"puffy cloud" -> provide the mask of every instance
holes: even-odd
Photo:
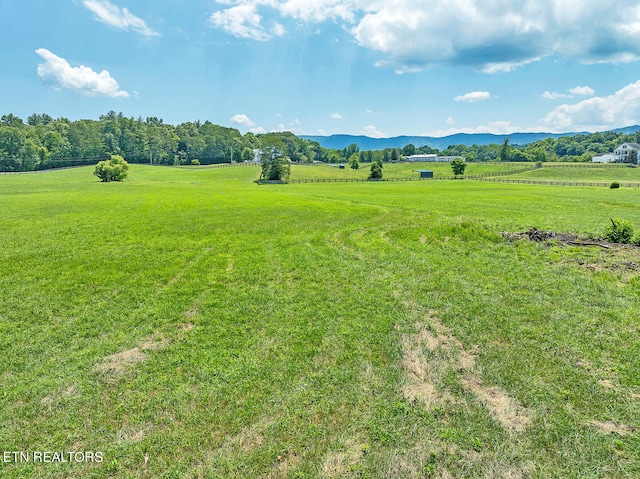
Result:
[[[243,114],[236,114],[230,118],[230,121],[235,124],[247,127],[254,127],[256,123],[252,121],[247,115]]]
[[[388,54],[390,60],[406,67],[420,68],[430,64],[470,65],[488,72],[505,71],[549,55],[557,55],[586,62],[609,62],[630,61],[640,57],[640,8],[637,0],[620,0],[613,10],[608,4],[595,0],[570,1],[566,0],[435,0],[427,3],[419,0],[395,0],[381,5],[365,14],[357,26],[352,31],[360,45]],[[625,22],[620,22],[620,11],[625,11]]]
[[[109,72],[104,70],[98,74],[90,68],[85,66],[73,67],[64,59],[43,48],[39,48],[36,53],[45,60],[45,63],[39,64],[37,68],[38,76],[44,81],[52,85],[56,88],[73,90],[87,96],[107,96],[117,98],[125,98],[130,96],[128,92],[121,90],[116,80],[110,76]]]
[[[286,33],[286,29],[283,25],[279,23],[275,23],[272,29],[272,31],[273,35],[278,36],[282,36]]]
[[[350,1],[336,0],[284,0],[286,1],[276,2],[276,6],[282,15],[308,22],[322,22],[330,18],[343,20],[352,23],[355,19],[354,5]]]
[[[474,102],[486,100],[490,99],[491,97],[490,93],[485,91],[476,91],[472,92],[462,95],[456,96],[454,99],[455,101]]]
[[[594,90],[588,86],[576,86],[576,87],[569,90],[569,92],[576,95],[587,96],[591,96],[595,94]]]
[[[552,100],[558,99],[561,98],[566,98],[570,95],[554,92],[545,91],[541,96],[543,99]]]
[[[363,127],[360,133],[360,134],[373,138],[383,138],[388,137],[376,127],[373,125],[368,125]]]
[[[214,12],[210,18],[210,22],[215,26],[221,28],[228,33],[237,37],[263,41],[269,40],[273,36],[266,32],[261,24],[262,18],[257,12],[255,4],[249,3],[243,3],[224,10]]]
[[[339,120],[343,118],[341,114],[337,112],[330,115],[330,118],[337,120]]]
[[[554,100],[562,98],[573,98],[573,95],[587,96],[591,96],[595,94],[594,90],[588,86],[577,86],[569,90],[569,94],[553,92],[545,91],[541,96],[541,98],[549,100]]]
[[[95,14],[97,20],[114,27],[125,30],[131,30],[146,36],[157,36],[160,34],[147,26],[144,20],[134,15],[126,8],[120,8],[106,0],[83,0],[83,5]]]
[[[626,126],[640,123],[640,80],[622,88],[610,96],[590,98],[574,104],[561,104],[545,116],[544,124],[556,131],[575,131],[579,130],[596,131],[602,131],[622,125]]]
[[[319,23],[331,19],[347,28],[359,45],[385,55],[376,65],[394,68],[399,74],[418,71],[429,65],[466,65],[490,73],[506,71],[542,58],[555,55],[588,63],[603,62],[628,62],[640,59],[640,5],[638,0],[617,0],[615,9],[600,0],[458,0],[326,0],[217,0],[225,8],[214,13],[211,18],[212,24],[238,37],[266,40],[275,35],[275,31],[264,27],[258,9],[303,23]]]

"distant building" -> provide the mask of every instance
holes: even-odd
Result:
[[[623,143],[622,145],[615,149],[613,153],[615,156],[615,162],[624,163],[629,163],[629,157],[632,153],[630,152],[635,151],[636,159],[635,163],[638,163],[640,158],[640,145],[637,143]]]
[[[430,170],[413,170],[413,171],[418,173],[420,178],[434,178],[434,172]]]
[[[465,158],[460,156],[439,156],[436,154],[418,154],[416,155],[412,155],[405,157],[405,161],[410,162],[450,162],[456,159],[460,159],[465,161]]]
[[[626,142],[612,152],[594,155],[592,158],[592,162],[601,163],[630,163],[629,157],[634,153],[631,152],[635,151],[636,159],[635,163],[640,163],[640,144],[636,143]]]
[[[615,155],[612,153],[603,153],[601,154],[593,155],[592,162],[599,163],[610,163],[615,162]]]

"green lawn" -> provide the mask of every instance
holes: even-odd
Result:
[[[517,174],[509,177],[515,179],[522,178],[540,180],[583,181],[609,181],[632,182],[640,182],[640,168],[626,167],[618,165],[596,166],[592,167],[579,165],[581,166],[551,167],[545,167],[538,169]]]
[[[291,174],[291,179],[342,178],[353,178],[366,179],[370,172],[370,163],[362,163],[357,171],[345,164],[345,168],[341,169],[336,165],[292,165]],[[453,175],[450,163],[428,163],[409,163],[383,164],[383,178],[407,178],[412,177],[417,178],[418,174],[414,170],[432,170],[435,176],[449,176]],[[525,168],[534,168],[532,163],[510,163],[502,164],[492,163],[488,164],[474,163],[468,163],[466,168],[465,175],[487,175],[504,173]]]
[[[585,234],[600,234],[610,216],[630,219],[640,228],[640,189],[569,188],[459,181],[272,185],[257,186],[258,167],[191,170],[132,165],[128,182],[99,184],[90,168],[0,177],[0,441],[3,451],[101,451],[105,457],[101,463],[0,463],[0,477],[82,478],[332,478],[631,478],[640,476],[640,285],[638,249],[572,247],[507,241],[498,233],[534,227]],[[292,177],[338,171],[324,167],[293,167]]]

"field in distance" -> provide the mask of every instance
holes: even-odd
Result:
[[[340,178],[349,178],[366,179],[370,172],[370,163],[361,163],[359,169],[353,170],[345,163],[343,170],[337,165],[292,165],[291,174],[291,179]],[[430,170],[434,172],[434,176],[453,176],[450,163],[437,163],[399,163],[393,164],[385,163],[383,169],[383,178],[416,178],[420,176],[414,170]],[[468,163],[466,168],[465,175],[482,175],[501,174],[534,167],[533,163],[507,163],[503,164],[495,163]]]
[[[540,228],[586,235],[600,234],[610,217],[626,218],[640,228],[640,188],[566,187],[463,181],[257,185],[260,168],[181,169],[132,165],[128,182],[99,183],[89,167],[22,175],[0,175],[0,444],[4,451],[100,451],[103,462],[44,463],[0,461],[1,477],[85,478],[319,478],[624,478],[640,476],[640,372],[639,368],[640,252],[635,248],[576,247],[505,240],[500,232]]]

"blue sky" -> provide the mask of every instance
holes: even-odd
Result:
[[[183,0],[0,0],[0,27],[4,40],[0,55],[0,114],[11,113],[25,118],[32,113],[47,113],[55,117],[96,119],[111,109],[131,117],[157,116],[172,124],[199,119],[254,132],[288,130],[298,134],[364,134],[369,136],[424,135],[441,136],[457,132],[486,132],[506,134],[516,131],[601,131],[640,123],[640,1],[617,0],[614,8],[599,0]]]

